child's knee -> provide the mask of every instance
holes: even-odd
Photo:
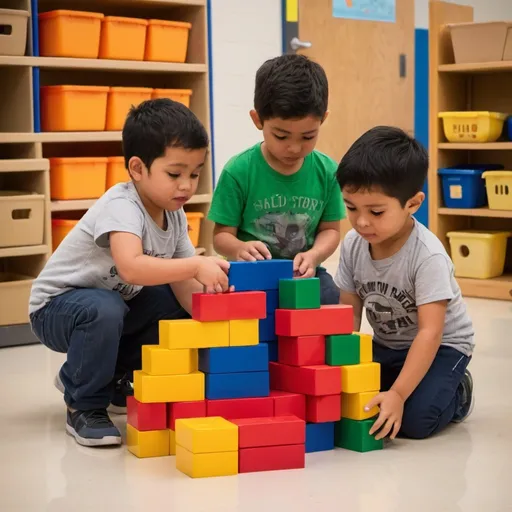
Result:
[[[438,426],[438,418],[428,408],[421,410],[413,410],[409,412],[404,412],[402,423],[400,430],[400,435],[413,439],[425,439],[432,435]]]

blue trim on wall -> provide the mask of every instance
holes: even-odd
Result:
[[[211,139],[210,143],[212,166],[212,176],[213,188],[216,184],[215,157],[214,132],[214,109],[213,86],[213,60],[212,37],[211,0],[207,0],[207,6],[206,4],[207,14],[208,46],[208,52],[209,68],[208,72],[209,80],[209,92],[210,114],[210,127]]]
[[[31,17],[32,39],[32,56],[39,56],[39,43],[38,10],[38,0],[31,0]]]
[[[41,133],[40,110],[40,69],[37,67],[32,68],[33,88],[33,103],[34,125],[34,133]]]
[[[287,25],[286,16],[286,0],[282,0],[281,3],[281,15],[282,37],[282,53],[285,54],[287,53],[288,44],[287,41],[287,36],[286,23]]]

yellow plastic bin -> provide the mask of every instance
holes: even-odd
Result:
[[[204,217],[203,213],[197,212],[186,212],[187,221],[188,225],[188,231],[189,237],[194,247],[197,247],[199,243],[200,231],[201,225],[201,221]]]
[[[10,9],[0,9],[0,55],[19,56],[25,55],[27,38],[29,11]]]
[[[172,100],[183,104],[188,108],[190,108],[190,103],[192,92],[192,90],[188,89],[154,89],[152,93],[152,99],[167,98]]]
[[[60,85],[56,86],[41,86],[41,125],[43,131],[104,131],[107,111],[107,99],[109,87],[97,86],[85,86]]]
[[[52,250],[55,251],[60,244],[69,233],[77,224],[80,220],[56,219],[52,219]]]
[[[512,232],[487,232],[472,230],[462,231],[448,232],[447,235],[450,241],[451,254],[455,268],[455,276],[460,277],[483,279],[487,279],[500,276],[504,271],[507,243],[508,237],[512,235]]]
[[[504,123],[507,118],[507,114],[494,112],[441,112],[437,115],[443,120],[444,133],[449,142],[471,142],[476,143],[495,142],[502,135]]]
[[[125,167],[125,161],[124,157],[120,156],[118,157],[109,157],[108,160],[107,169],[106,188],[107,190],[113,186],[119,183],[130,182],[130,177],[126,168]]]
[[[112,59],[142,61],[144,58],[145,46],[148,21],[142,19],[110,16],[106,16],[102,21],[101,37],[100,44],[99,57],[103,59]]]
[[[105,191],[105,187],[107,172],[107,157],[72,157],[70,158],[50,158],[50,183],[51,199],[60,200],[95,199],[101,197]]]
[[[500,171],[487,171],[483,173],[483,177],[485,180],[488,199],[490,209],[497,210],[512,210],[512,171],[508,170],[502,170]]]
[[[111,87],[108,96],[107,110],[106,131],[115,131],[122,130],[128,113],[132,106],[137,106],[144,101],[151,99],[152,89],[139,87]]]
[[[101,21],[105,16],[100,13],[65,10],[55,10],[39,14],[39,47],[41,56],[52,57],[98,58],[101,32]]]
[[[191,23],[160,20],[153,19],[149,21],[146,43],[145,56],[145,61],[150,61],[173,62],[184,63],[186,60],[188,46],[189,34],[192,27]]]

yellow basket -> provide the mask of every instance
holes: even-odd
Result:
[[[494,142],[501,136],[503,129],[504,121],[508,118],[507,114],[492,112],[439,112],[439,118],[443,119],[443,123],[445,135],[449,142]]]
[[[512,235],[512,232],[487,232],[472,230],[464,231],[448,232],[447,235],[450,241],[451,254],[455,268],[455,276],[462,277],[482,279],[488,279],[502,275],[504,270],[507,242],[508,237]]]
[[[512,171],[506,170],[500,171],[486,171],[482,175],[486,182],[486,187],[488,198],[489,208],[495,210],[512,210]]]

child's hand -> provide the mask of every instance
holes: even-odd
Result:
[[[316,275],[316,271],[317,263],[316,258],[311,251],[306,251],[308,252],[299,253],[295,256],[293,264],[294,264],[294,273],[296,277],[303,278],[311,278]]]
[[[404,401],[400,395],[395,390],[388,390],[390,391],[378,393],[365,407],[365,412],[376,406],[380,406],[380,413],[369,433],[372,435],[378,432],[374,439],[378,440],[384,438],[391,432],[390,439],[394,439],[400,430],[404,406]]]
[[[197,270],[194,278],[203,285],[205,293],[221,293],[230,290],[227,275],[230,265],[228,261],[214,257],[205,257],[199,256]]]
[[[259,241],[250,241],[244,243],[239,251],[236,255],[236,261],[255,261],[259,260],[272,259],[271,253],[267,247],[263,242]]]

